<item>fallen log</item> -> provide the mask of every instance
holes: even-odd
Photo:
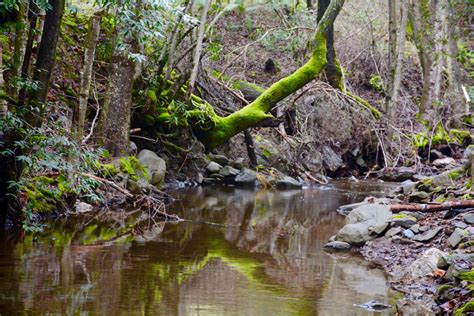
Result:
[[[463,200],[461,201],[447,202],[436,204],[394,204],[390,206],[390,210],[394,213],[398,213],[403,211],[420,212],[434,212],[452,209],[463,209],[467,208],[474,207],[474,200]]]

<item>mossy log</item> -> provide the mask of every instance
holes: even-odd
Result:
[[[344,3],[344,0],[332,0],[326,12],[318,25],[311,57],[307,63],[290,75],[282,79],[275,83],[250,104],[226,117],[219,117],[213,110],[209,110],[214,127],[205,130],[196,129],[195,134],[207,148],[213,148],[224,142],[240,132],[250,127],[258,125],[262,121],[273,117],[269,112],[276,104],[301,88],[305,85],[313,80],[323,71],[327,64],[327,50],[326,39],[328,35],[328,29],[332,26]]]

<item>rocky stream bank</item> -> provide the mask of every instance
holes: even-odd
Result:
[[[385,198],[378,199],[369,197],[362,202],[340,207],[337,211],[346,216],[346,224],[329,241],[325,247],[330,251],[358,251],[368,260],[374,264],[383,268],[391,277],[391,287],[403,293],[405,297],[397,302],[397,310],[400,315],[461,315],[474,313],[474,301],[472,297],[474,286],[474,225],[474,202],[471,189],[472,180],[467,175],[471,167],[470,150],[466,150],[464,159],[459,161],[452,160],[436,161],[432,163],[445,171],[430,177],[417,174],[408,168],[391,171],[392,176],[404,181]]]

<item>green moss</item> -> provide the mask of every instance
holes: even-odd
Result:
[[[452,136],[451,140],[459,144],[461,144],[465,142],[466,141],[470,140],[472,136],[470,132],[468,131],[463,130],[451,129],[448,134]]]
[[[131,180],[136,181],[143,177],[144,178],[148,181],[150,180],[150,174],[149,176],[147,169],[142,166],[137,158],[133,156],[128,156],[130,157],[124,157],[119,159],[120,169],[120,171],[124,173],[129,175]]]
[[[396,214],[391,217],[391,219],[395,219],[393,220],[400,219],[410,219],[416,221],[418,220],[414,217],[413,216],[401,213],[397,214]]]
[[[72,189],[71,185],[65,176],[60,175],[55,178],[44,176],[40,176],[30,179],[26,185],[21,189],[27,194],[27,204],[26,206],[27,210],[37,213],[47,213],[54,212],[56,209],[65,207],[66,200],[70,197],[78,194]]]
[[[432,137],[426,132],[421,132],[416,134],[412,137],[412,141],[414,145],[418,148],[423,148],[427,147],[430,143],[430,138],[432,145],[445,144],[449,144],[453,143],[458,144],[463,144],[472,137],[469,131],[460,130],[452,129],[448,131],[445,130],[442,124],[438,124]],[[426,126],[429,130],[429,125],[426,121]]]
[[[474,281],[474,269],[470,270],[472,271],[462,272],[460,272],[457,277],[462,280],[465,281]]]
[[[470,301],[468,302],[460,308],[456,310],[454,315],[457,316],[463,315],[469,312],[474,312],[474,301]]]
[[[462,176],[463,172],[461,171],[463,170],[458,168],[453,170],[448,174],[449,179],[454,180],[455,180]]]
[[[100,164],[99,169],[100,172],[106,177],[112,177],[116,175],[120,172],[120,169],[116,168],[113,164]]]

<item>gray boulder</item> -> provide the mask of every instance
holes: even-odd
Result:
[[[293,178],[288,176],[286,176],[279,180],[277,180],[276,184],[278,188],[298,188],[302,187],[302,184],[300,182]]]
[[[137,158],[142,166],[146,169],[150,177],[150,183],[157,187],[161,187],[164,181],[166,172],[166,162],[155,153],[149,150],[144,149],[138,154]]]
[[[347,242],[352,245],[359,246],[372,239],[383,232],[388,227],[388,220],[392,214],[388,205],[370,204],[363,205],[355,209],[349,213],[346,219],[346,224],[338,233],[335,240]]]
[[[328,242],[324,247],[325,249],[337,251],[346,251],[350,250],[351,246],[350,244],[345,242],[339,241],[330,241],[332,242]]]
[[[212,161],[206,166],[206,170],[210,173],[216,173],[220,171],[223,167],[219,164],[216,162]]]
[[[416,260],[409,266],[403,276],[408,279],[415,279],[420,278],[431,275],[433,271],[437,268],[439,259],[447,255],[444,252],[436,248],[430,248],[423,253],[421,257]]]
[[[222,155],[218,155],[210,154],[209,157],[211,160],[217,163],[222,166],[225,166],[229,164],[229,160],[226,156]]]
[[[244,168],[240,171],[240,173],[236,176],[235,181],[236,186],[237,185],[246,186],[255,186],[257,181],[256,172],[250,169]]]
[[[398,167],[400,168],[395,168],[388,170],[384,170],[383,173],[380,178],[387,181],[400,182],[402,182],[406,180],[412,179],[416,173],[415,169],[408,167]]]
[[[237,176],[240,172],[239,170],[229,166],[224,166],[219,172],[219,174],[223,176],[224,178],[228,178],[232,177],[233,178]]]
[[[420,315],[427,316],[434,315],[436,314],[427,307],[420,302],[416,302],[408,299],[401,299],[397,301],[396,306],[397,311],[398,315],[403,316],[416,315]]]
[[[409,228],[416,224],[417,220],[415,217],[408,215],[400,213],[400,214],[393,215],[389,220],[392,226],[399,226],[405,228]]]
[[[342,228],[339,231],[336,236],[336,240],[348,243],[355,246],[361,246],[365,244],[365,243],[374,238],[370,234],[368,227],[369,227],[367,223],[362,222],[362,223],[347,224]]]
[[[340,168],[343,164],[343,162],[341,156],[335,153],[330,147],[326,146],[324,146],[322,150],[323,159],[323,163],[324,165],[329,171],[333,172]]]

